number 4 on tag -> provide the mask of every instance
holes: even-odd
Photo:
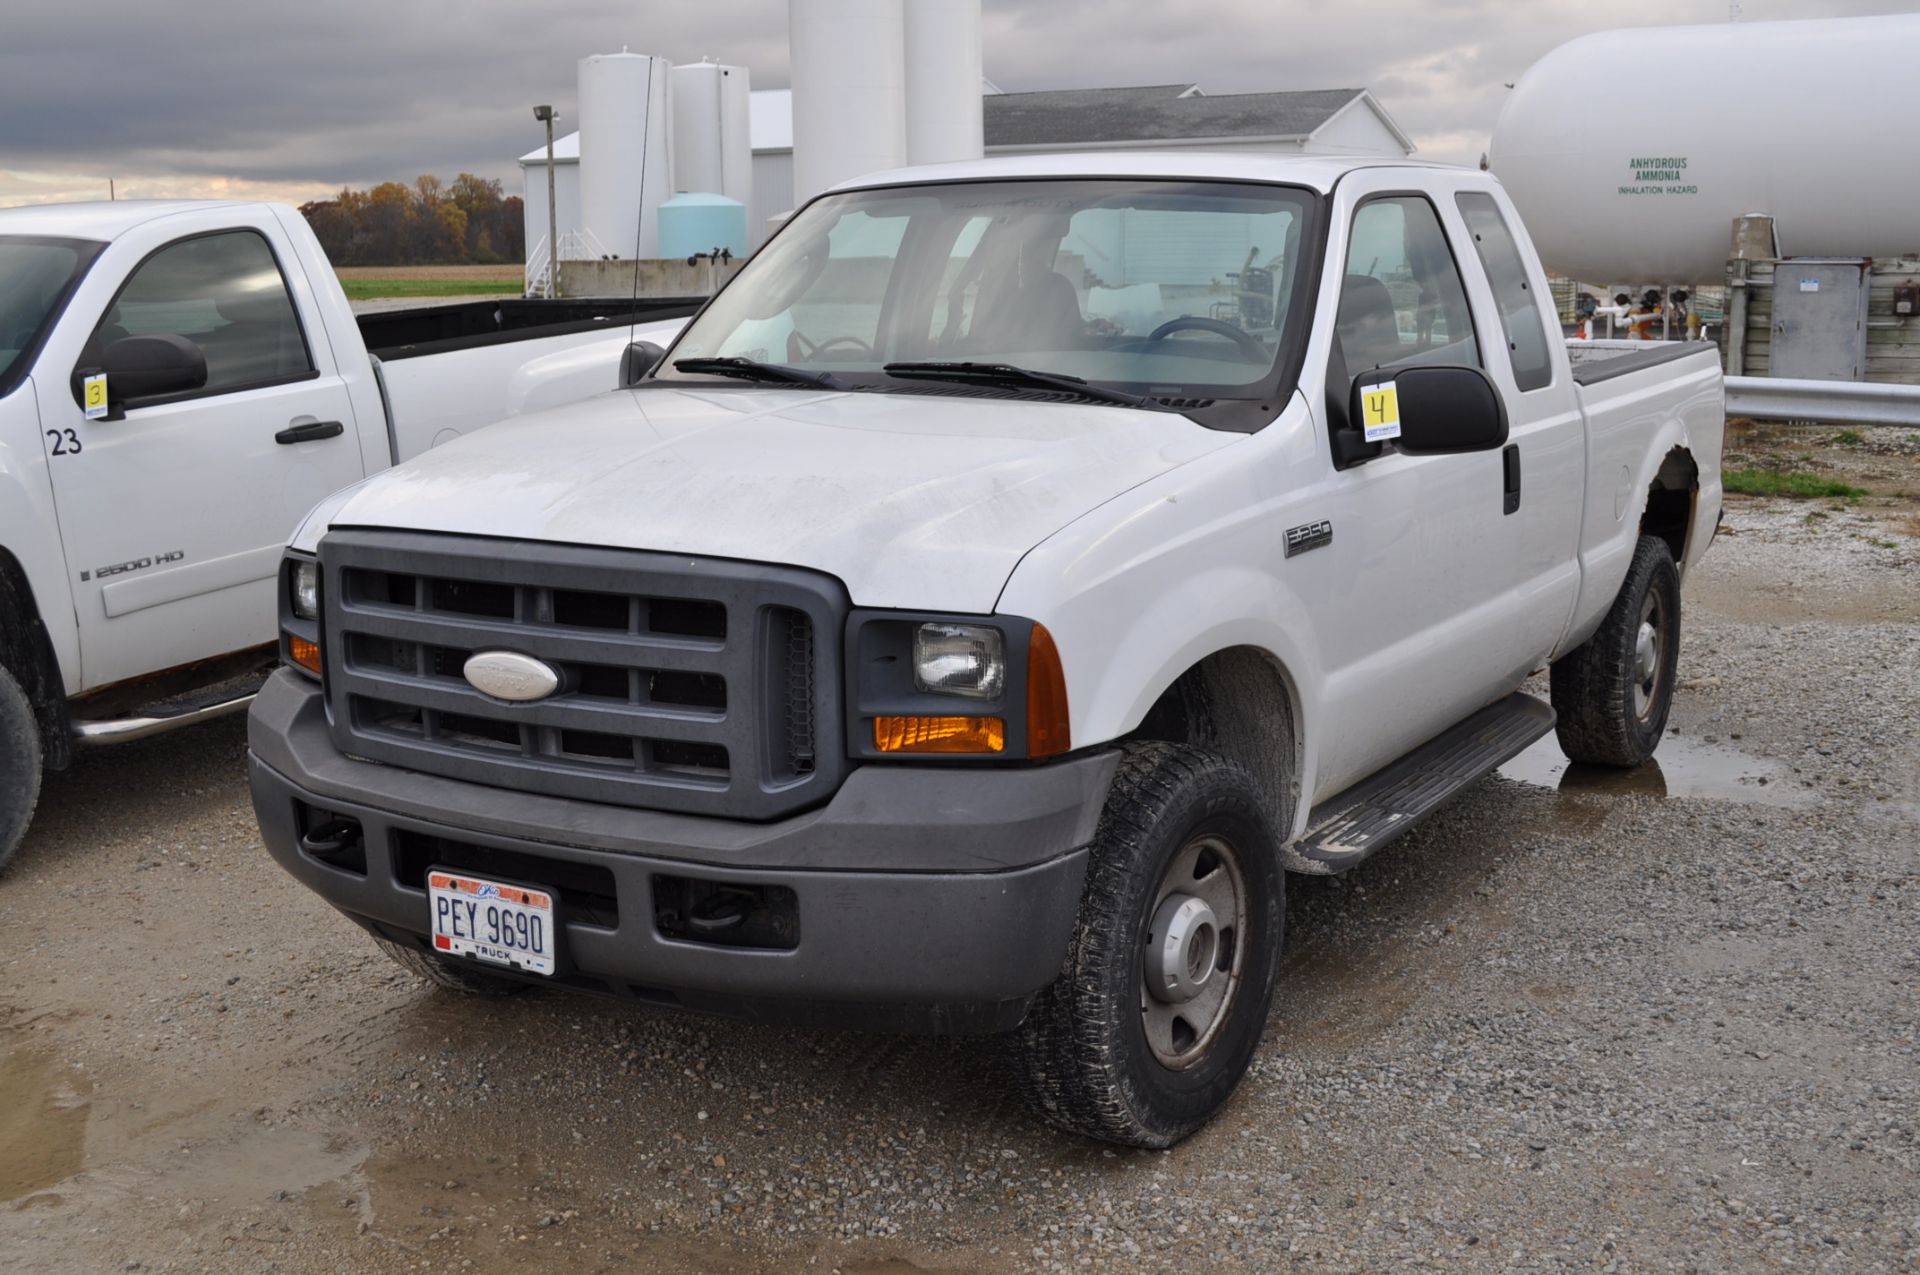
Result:
[[[100,419],[108,415],[109,407],[107,377],[105,372],[86,376],[83,381],[83,405],[85,417],[89,419]]]
[[[1396,438],[1401,435],[1400,417],[1395,381],[1362,386],[1361,395],[1365,441],[1374,442]]]

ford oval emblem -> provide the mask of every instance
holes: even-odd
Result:
[[[467,682],[481,692],[495,698],[512,702],[529,702],[543,699],[555,693],[561,684],[557,670],[542,661],[516,652],[495,650],[475,653],[463,665],[463,674]]]

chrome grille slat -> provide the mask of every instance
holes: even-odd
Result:
[[[336,744],[352,755],[497,787],[650,808],[755,819],[776,818],[826,800],[844,775],[837,651],[849,603],[836,580],[791,568],[572,546],[416,533],[345,530],[329,534],[321,543],[328,706]],[[472,652],[510,650],[544,661],[561,674],[561,689],[546,699],[519,704],[495,699],[468,685],[459,670]]]

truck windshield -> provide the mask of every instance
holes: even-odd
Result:
[[[1303,232],[1316,196],[1299,188],[1218,182],[1079,180],[939,184],[849,192],[825,197],[804,208],[689,327],[658,374],[665,380],[709,379],[713,372],[674,368],[678,361],[729,359],[828,374],[833,385],[898,390],[943,378],[940,365],[969,364],[967,384],[1019,391],[1016,379],[982,375],[994,367],[1079,379],[1095,386],[1159,398],[1245,398],[1264,394],[1302,301]]]
[[[0,236],[0,396],[10,392],[27,371],[27,356],[37,346],[101,245],[90,241],[18,236]]]

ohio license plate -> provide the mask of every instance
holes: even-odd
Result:
[[[473,878],[438,869],[427,873],[434,949],[445,954],[471,956],[490,963],[550,976],[556,972],[555,900],[549,892]]]

